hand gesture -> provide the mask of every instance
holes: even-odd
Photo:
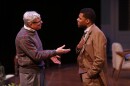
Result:
[[[64,54],[70,52],[70,49],[62,49],[66,46],[64,45],[56,49],[56,52],[59,54]]]
[[[61,58],[59,57],[61,56],[57,55],[50,58],[51,59],[53,63],[57,64],[61,64],[61,61],[57,58]]]

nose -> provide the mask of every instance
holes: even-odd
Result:
[[[79,20],[77,17],[77,22]]]
[[[42,23],[43,23],[42,19],[41,22]]]

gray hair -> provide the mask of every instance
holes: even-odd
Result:
[[[32,22],[34,19],[39,18],[40,18],[40,14],[35,11],[26,11],[23,16],[24,25],[25,24],[29,23],[27,22]]]

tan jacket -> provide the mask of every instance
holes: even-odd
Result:
[[[106,74],[107,74],[106,70],[107,66],[106,48],[107,42],[106,38],[103,32],[94,24],[89,31],[87,36],[85,40],[86,40],[85,43],[81,43],[82,39],[81,40],[77,46],[77,49],[81,51],[80,52],[77,59],[79,64],[79,68],[80,68],[91,78],[89,79],[99,79],[99,76],[104,84],[104,86],[108,86],[107,83]],[[94,80],[92,80],[90,81],[93,83],[96,83],[92,81]],[[94,85],[86,85],[89,86],[94,86]],[[94,78],[96,77],[98,76],[98,78]],[[99,86],[101,85],[97,85]],[[96,85],[95,86],[98,86]]]

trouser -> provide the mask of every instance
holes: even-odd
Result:
[[[83,73],[85,74],[80,74],[83,85],[84,86],[104,86],[104,85],[100,77],[101,76],[96,76],[92,78],[86,78],[86,74],[88,73]]]
[[[35,73],[22,73],[18,74],[20,75],[20,86],[45,86],[45,74],[43,70],[39,71],[41,72]]]

